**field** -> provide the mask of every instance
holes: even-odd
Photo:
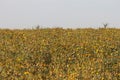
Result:
[[[120,80],[120,29],[110,28],[106,28],[94,29],[90,28],[78,29],[73,29],[51,28],[48,28],[44,29],[31,29],[18,30],[0,29],[0,80]]]

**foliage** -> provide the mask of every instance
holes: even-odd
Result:
[[[104,29],[74,29],[76,30],[70,29],[54,28],[50,29],[49,28],[45,29],[25,30],[0,30],[0,80],[119,80],[120,78],[120,74],[119,70],[120,66],[120,29],[114,29],[110,28]]]

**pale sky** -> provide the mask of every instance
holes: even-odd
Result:
[[[0,0],[0,28],[30,28],[37,25],[49,27],[62,27],[66,28],[89,27],[98,27],[102,26],[103,23],[108,23],[109,25],[110,26],[115,27],[119,27],[120,29],[120,9],[119,11],[120,5],[120,0]]]

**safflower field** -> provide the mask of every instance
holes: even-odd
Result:
[[[120,29],[110,28],[106,28],[94,29],[90,28],[78,29],[72,29],[52,28],[48,28],[44,29],[30,29],[18,30],[0,29],[0,80],[120,80]]]

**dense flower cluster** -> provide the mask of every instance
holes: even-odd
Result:
[[[71,29],[53,28],[51,29],[47,28],[49,29],[25,30],[0,30],[0,80],[119,80],[120,78],[120,29],[87,29],[74,29],[76,30]]]

